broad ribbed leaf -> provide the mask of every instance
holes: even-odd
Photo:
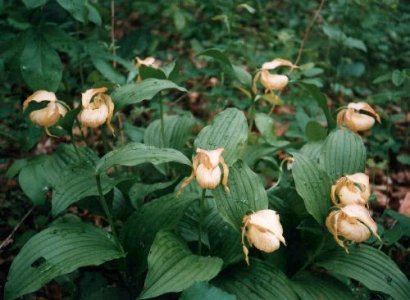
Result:
[[[329,275],[311,272],[302,272],[293,279],[292,286],[295,291],[299,296],[301,300],[314,300],[321,299],[344,300],[349,300],[354,298],[352,293],[347,287],[337,280]]]
[[[349,255],[343,249],[339,248],[323,255],[324,259],[318,262],[317,265],[326,269],[330,272],[352,278],[358,281],[371,290],[384,293],[396,300],[405,300],[409,298],[410,292],[410,285],[409,281],[392,260],[384,253],[370,246],[364,245],[349,247]]]
[[[46,170],[43,165],[45,160],[45,157],[40,157],[30,162],[22,168],[19,174],[19,183],[23,191],[30,200],[36,205],[44,205],[46,199],[46,195],[48,191],[48,184],[46,174]]]
[[[327,129],[322,126],[319,122],[312,120],[306,124],[305,130],[305,134],[306,136],[308,141],[313,142],[323,140],[326,138],[327,133]]]
[[[85,165],[81,166],[68,166],[56,182],[53,193],[52,202],[52,214],[56,215],[61,212],[72,204],[86,197],[99,195],[97,187],[96,176],[92,167]],[[108,193],[114,186],[116,182],[104,174],[101,177],[101,182],[103,194]]]
[[[22,77],[29,88],[34,91],[44,89],[50,91],[56,91],[60,83],[62,76],[63,67],[57,52],[47,43],[42,35],[33,32],[26,44],[22,52],[20,59],[20,66]]]
[[[151,123],[150,124],[145,131],[144,138],[144,143],[151,146],[161,147],[172,148],[180,150],[183,149],[187,141],[192,134],[192,129],[196,122],[192,116],[166,116],[164,119],[165,145],[162,145],[161,132],[161,124],[160,120],[156,120]]]
[[[332,182],[328,174],[323,170],[320,167],[315,161],[303,155],[295,153],[293,156],[294,162],[292,169],[292,173],[294,178],[296,189],[299,195],[303,198],[306,209],[315,219],[319,224],[323,224],[324,219],[330,207],[330,193]]]
[[[194,282],[207,281],[215,277],[219,272],[222,266],[223,262],[220,258],[210,257],[205,257],[192,254],[189,249],[183,241],[173,233],[165,231],[161,231],[157,235],[151,248],[148,258],[148,273],[144,285],[144,289],[139,298],[142,299],[152,298],[170,292],[179,292],[191,286]]]
[[[163,148],[159,148],[138,143],[130,143],[108,153],[101,158],[96,167],[96,173],[100,174],[104,172],[114,165],[134,166],[145,163],[151,163],[156,165],[168,162],[176,162],[190,166],[191,162],[185,155],[175,149]]]
[[[170,180],[172,181],[163,182],[159,182],[151,184],[147,184],[139,182],[134,183],[129,190],[128,195],[133,206],[136,208],[142,205],[144,198],[157,191],[162,191],[160,190],[168,189],[173,185],[175,184],[176,180]]]
[[[330,176],[333,181],[337,180],[338,178],[348,174],[353,174],[359,172],[364,172],[366,157],[366,149],[360,136],[347,129],[337,129],[331,133],[326,139],[322,148],[320,158],[320,163]]]
[[[82,164],[95,164],[99,157],[89,148],[83,147],[77,149],[77,153],[75,149],[72,144],[61,144],[53,154],[47,157],[43,165],[45,170],[46,170],[45,175],[49,184],[53,187],[57,183],[62,173],[67,166],[81,163]]]
[[[136,84],[129,84],[121,87],[114,91],[111,96],[115,104],[115,109],[118,110],[127,105],[134,104],[138,103],[144,100],[151,100],[155,95],[161,91],[169,89],[174,89],[178,90],[182,92],[186,92],[186,89],[177,85],[171,81],[149,78],[142,81]]]
[[[249,266],[244,265],[230,269],[229,271],[223,274],[224,276],[219,277],[215,280],[215,284],[224,290],[232,294],[236,295],[238,300],[248,300],[283,299],[290,300],[299,298],[291,288],[291,283],[283,273],[273,266],[256,259],[252,259]]]
[[[195,140],[194,144],[195,148],[200,148],[208,150],[211,150],[222,147],[224,148],[223,157],[228,165],[232,165],[239,157],[246,144],[248,133],[248,128],[246,119],[242,111],[235,108],[228,108],[217,115],[212,124],[203,128]]]
[[[210,247],[210,254],[222,258],[225,266],[235,263],[243,259],[243,256],[240,233],[234,230],[221,216],[218,211],[213,200],[213,208],[204,220],[204,226],[206,229]]]
[[[80,267],[86,266],[99,265],[107,261],[119,258],[124,255],[110,234],[92,225],[79,222],[61,223],[52,226],[42,231],[31,238],[24,246],[20,252],[13,261],[8,276],[8,280],[5,287],[5,300],[13,300],[25,294],[35,291],[54,278],[63,274],[69,273]]]
[[[157,232],[162,229],[171,229],[177,224],[183,215],[186,209],[197,197],[197,196],[193,194],[183,193],[180,197],[176,198],[174,194],[167,195],[151,201],[143,206],[129,217],[125,225],[122,239],[126,250],[129,253],[128,256],[136,267],[138,273],[145,271],[147,262],[146,260],[149,250]]]
[[[242,224],[243,217],[249,212],[256,212],[256,211],[268,208],[268,198],[265,190],[260,178],[242,161],[237,161],[230,169],[228,181],[230,192],[226,193],[221,185],[216,189],[212,191],[219,211],[226,221],[232,225],[236,230],[240,231]]]
[[[23,4],[24,3],[26,7],[31,9],[36,8],[45,4],[49,0],[23,0]]]
[[[194,284],[183,292],[178,300],[237,300],[236,296],[228,293],[214,286],[213,286],[206,282],[199,282]]]
[[[331,129],[335,128],[336,124],[336,123],[331,114],[328,106],[326,96],[321,92],[319,88],[314,85],[305,83],[298,83],[301,87],[309,92],[313,99],[317,102],[319,106],[323,111],[326,117],[328,128]]]
[[[319,158],[321,154],[321,150],[323,145],[323,141],[317,142],[311,142],[307,143],[300,149],[300,153],[305,156],[313,160],[318,163],[319,162]]]
[[[86,5],[86,1],[80,0],[57,0],[57,1],[61,6],[62,7],[73,16],[73,18],[79,21],[84,23],[88,18],[87,19],[88,10]]]

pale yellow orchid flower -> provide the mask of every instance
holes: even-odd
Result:
[[[289,81],[289,77],[285,75],[275,74],[271,74],[270,71],[275,69],[279,67],[286,66],[293,69],[298,67],[290,62],[290,61],[278,58],[277,58],[269,62],[265,62],[262,66],[261,70],[256,74],[254,81],[254,85],[253,89],[256,93],[256,81],[260,78],[261,83],[268,92],[279,91],[286,87]]]
[[[110,96],[106,94],[107,89],[105,86],[100,88],[90,89],[83,93],[82,94],[82,111],[78,114],[78,118],[82,125],[86,127],[96,128],[106,123],[110,131],[114,134],[114,130],[111,124],[112,119],[114,110],[114,104]]]
[[[326,220],[326,225],[328,229],[333,235],[336,242],[348,252],[346,244],[348,240],[357,243],[365,242],[372,234],[380,240],[380,238],[377,233],[377,225],[370,215],[369,211],[364,206],[356,204],[350,204],[330,213]],[[343,237],[345,241],[343,241],[338,237]]]
[[[48,128],[55,125],[59,121],[60,117],[65,115],[68,109],[61,104],[57,102],[57,98],[55,93],[43,90],[38,90],[28,97],[23,103],[23,111],[27,109],[29,105],[32,101],[40,103],[40,102],[47,101],[49,102],[46,107],[30,112],[29,117],[32,122],[45,128],[48,135],[51,135],[48,130]]]
[[[136,57],[136,60],[135,67],[138,68],[142,65],[147,66],[153,67],[157,67],[156,60],[154,57],[146,57],[145,59],[141,59],[138,57]]]
[[[243,218],[242,237],[242,245],[246,263],[249,265],[249,256],[248,258],[249,251],[245,244],[245,235],[250,246],[254,246],[263,252],[270,253],[280,248],[280,241],[285,245],[287,245],[283,236],[283,229],[281,224],[279,215],[274,210],[266,209],[256,212]]]
[[[206,150],[198,148],[196,151],[197,155],[194,156],[193,161],[193,167],[192,174],[186,179],[182,183],[177,194],[179,195],[186,186],[195,179],[200,187],[204,189],[215,189],[221,182],[221,177],[222,173],[219,165],[222,165],[223,171],[222,185],[223,185],[226,192],[229,192],[229,189],[227,185],[229,173],[229,169],[223,159],[222,154],[225,148],[220,148],[213,150]]]
[[[370,194],[370,187],[369,178],[366,174],[362,173],[354,173],[356,174],[348,175],[344,176],[338,179],[336,183],[332,186],[331,191],[331,198],[333,203],[337,206],[342,206],[352,204],[367,205]]]
[[[349,103],[346,109],[340,111],[337,116],[337,124],[346,126],[346,127],[355,132],[364,131],[369,130],[374,124],[376,120],[380,123],[381,122],[380,117],[375,111],[368,103],[364,102],[359,102],[357,103]]]

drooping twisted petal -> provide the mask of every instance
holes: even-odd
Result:
[[[355,204],[346,205],[346,206],[339,210],[331,212],[326,219],[326,225],[328,229],[333,235],[336,242],[347,250],[345,243],[338,237],[341,236],[346,240],[352,241],[358,243],[360,243],[368,239],[372,234],[380,239],[377,233],[377,225],[371,217],[368,210],[363,206]]]

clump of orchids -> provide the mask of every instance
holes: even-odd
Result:
[[[357,173],[344,176],[338,179],[331,189],[331,198],[336,209],[329,214],[326,220],[326,225],[328,229],[333,235],[336,242],[348,252],[347,245],[349,241],[360,243],[366,241],[372,234],[380,240],[380,238],[377,233],[377,225],[370,215],[368,208],[368,201],[370,194],[370,190],[369,177],[363,173]],[[340,237],[344,238],[341,241]]]
[[[376,112],[367,102],[363,102],[353,103],[353,102],[348,104],[347,108],[340,111],[337,116],[337,121],[338,125],[343,125],[355,132],[364,131],[368,130],[374,125],[376,120],[380,123],[381,122],[380,117]]]
[[[245,236],[246,236],[249,246],[254,246],[258,249],[264,252],[269,253],[276,251],[280,246],[281,241],[285,246],[286,244],[283,234],[283,230],[279,215],[274,210],[267,209],[261,210],[246,216],[243,218],[242,237],[242,246],[246,263],[249,265],[249,256],[248,258],[249,251],[245,243]]]
[[[110,96],[106,94],[108,88],[104,87],[99,88],[90,89],[83,93],[82,94],[82,108],[77,117],[82,126],[92,128],[96,128],[106,123],[108,128],[113,134],[114,130],[111,124],[114,111],[114,104]],[[61,117],[65,116],[68,110],[68,106],[63,102],[57,100],[55,93],[43,90],[39,90],[30,95],[23,103],[23,111],[27,109],[29,105],[32,101],[37,102],[49,101],[46,107],[32,111],[29,115],[30,120],[34,123],[45,128],[47,134],[50,135],[48,128],[57,124]]]

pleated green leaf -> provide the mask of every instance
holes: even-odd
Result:
[[[125,248],[128,253],[128,258],[132,261],[137,273],[145,272],[147,265],[147,260],[148,253],[157,232],[163,229],[171,229],[179,222],[188,206],[198,197],[194,194],[184,193],[177,198],[174,193],[155,199],[144,205],[127,219],[122,236],[123,243]]]
[[[63,68],[59,55],[48,43],[38,30],[30,30],[28,33],[28,39],[21,54],[20,61],[20,68],[22,77],[29,88],[34,91],[37,90],[45,89],[49,91],[56,91],[58,88],[62,78]]]
[[[151,146],[171,148],[181,150],[184,148],[187,141],[192,134],[192,129],[196,122],[192,116],[168,116],[164,117],[165,145],[162,145],[161,132],[161,124],[160,120],[156,120],[151,123],[150,124],[145,131],[144,138],[144,143]]]
[[[80,166],[68,166],[60,176],[54,187],[52,202],[52,214],[55,216],[74,203],[86,197],[99,195],[97,187],[96,177],[94,172],[94,168],[86,165]],[[115,180],[111,179],[107,175],[103,174],[101,177],[102,190],[104,194],[108,193],[116,184]]]
[[[216,256],[222,258],[224,262],[224,266],[232,264],[242,260],[243,256],[240,233],[235,230],[222,218],[217,209],[214,202],[214,207],[206,217],[204,221],[204,226],[206,229],[209,241],[210,247],[210,251],[211,255]]]
[[[145,163],[151,163],[156,165],[168,162],[176,162],[190,166],[191,162],[185,155],[175,149],[163,148],[159,148],[138,143],[130,143],[108,153],[101,158],[96,167],[96,173],[100,174],[100,173],[104,172],[114,165],[133,166]]]
[[[221,185],[216,189],[212,191],[219,211],[226,221],[232,225],[236,230],[240,231],[242,224],[243,217],[249,212],[256,212],[256,211],[268,208],[268,198],[261,180],[243,161],[237,161],[230,169],[228,181],[230,192],[226,193]]]
[[[284,299],[288,300],[299,299],[291,287],[291,283],[285,275],[278,269],[273,266],[256,259],[252,259],[249,266],[244,265],[230,269],[214,281],[216,285],[229,293],[236,295],[238,300],[249,300]]]
[[[323,170],[320,167],[315,161],[303,155],[295,153],[293,156],[294,162],[292,169],[296,189],[299,195],[303,198],[306,209],[315,219],[319,224],[323,224],[325,216],[326,216],[331,204],[330,197],[330,193],[332,182],[328,174]]]
[[[323,255],[324,259],[318,262],[317,265],[326,269],[330,272],[348,277],[356,280],[360,282],[369,289],[387,294],[396,300],[405,300],[409,298],[410,292],[410,282],[393,261],[385,254],[379,250],[367,245],[362,245],[354,247],[349,247],[349,255],[341,248]]]
[[[144,100],[150,100],[161,91],[170,89],[174,89],[178,90],[182,92],[186,92],[186,89],[177,85],[171,81],[158,79],[149,78],[135,84],[129,84],[121,87],[114,91],[111,96],[115,105],[115,109],[118,110],[128,105],[136,104]]]
[[[353,174],[357,172],[364,172],[365,168],[366,154],[366,149],[360,136],[347,129],[344,128],[338,129],[329,134],[325,141],[321,150],[320,161],[321,166],[327,171],[333,181],[337,180],[338,178],[348,174]]]
[[[309,272],[302,272],[295,277],[292,281],[292,286],[295,291],[299,296],[301,300],[314,300],[321,299],[344,300],[349,300],[355,298],[351,292],[348,287],[344,285],[340,282],[334,278],[328,275],[319,273]]]
[[[27,164],[21,169],[18,177],[20,186],[27,197],[31,200],[34,205],[44,205],[46,200],[46,195],[48,191],[49,184],[48,184],[46,175],[47,173],[44,167],[45,157],[39,157],[31,161]]]
[[[206,282],[198,282],[193,285],[184,291],[179,299],[180,300],[237,300],[236,296],[233,295],[213,286]]]
[[[151,248],[148,258],[148,273],[144,285],[144,289],[139,298],[144,299],[152,298],[170,292],[179,292],[191,286],[194,282],[207,281],[215,277],[221,269],[223,262],[220,258],[210,257],[205,257],[192,254],[189,249],[183,241],[173,233],[165,231],[161,231],[157,235]]]
[[[319,162],[319,158],[321,154],[321,150],[323,145],[323,141],[318,141],[314,142],[309,142],[304,145],[300,150],[300,153],[309,158],[315,161],[315,162]]]
[[[42,231],[31,238],[24,246],[12,263],[5,288],[5,300],[12,300],[26,294],[37,290],[55,277],[72,272],[80,267],[99,265],[107,261],[123,257],[124,255],[110,234],[92,225],[79,222],[61,223],[52,226]]]
[[[194,144],[195,148],[200,148],[208,150],[212,150],[220,147],[224,148],[223,157],[228,165],[232,165],[240,156],[246,144],[248,133],[248,128],[246,119],[242,111],[235,108],[228,108],[217,115],[212,124],[203,128],[195,140]]]
[[[47,158],[43,165],[45,170],[46,170],[45,175],[48,181],[51,186],[55,186],[59,179],[63,171],[68,165],[83,164],[95,164],[99,157],[89,148],[85,147],[78,148],[76,153],[74,146],[70,144],[61,144],[53,154],[47,157]]]

